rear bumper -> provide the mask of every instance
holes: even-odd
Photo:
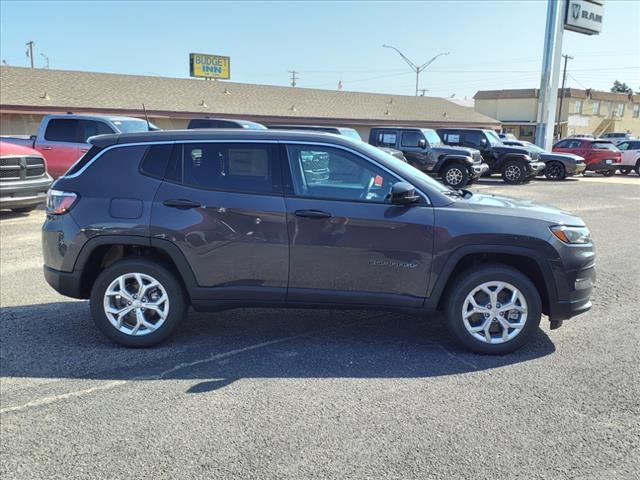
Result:
[[[69,272],[65,272],[53,269],[45,265],[43,268],[45,279],[50,286],[59,293],[65,296],[75,298],[82,298],[81,291],[81,283],[82,271],[76,270]]]
[[[35,206],[45,202],[46,198],[46,193],[53,181],[49,175],[45,175],[42,179],[21,180],[10,182],[4,182],[0,183],[0,208],[21,208]]]

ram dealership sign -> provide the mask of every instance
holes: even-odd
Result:
[[[573,31],[589,35],[598,35],[602,30],[604,7],[602,0],[567,0],[566,4],[567,8],[565,14],[564,28]]]

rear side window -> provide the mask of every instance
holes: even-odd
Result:
[[[82,133],[79,120],[75,119],[51,119],[48,124],[44,136],[46,141],[52,141],[74,143],[83,143]]]
[[[397,136],[396,132],[392,131],[380,131],[377,136],[377,144],[383,146],[390,146],[392,147],[396,145],[397,140]]]
[[[280,168],[278,162],[277,151],[276,147],[266,144],[191,143],[184,144],[182,157],[183,183],[199,188],[262,194],[281,193]]]
[[[165,145],[154,145],[148,148],[146,153],[141,163],[140,170],[143,174],[160,179],[164,178],[166,170],[174,148],[173,144],[169,144]]]
[[[616,148],[612,143],[608,142],[594,142],[591,144],[592,148],[596,149],[615,150],[616,150]]]
[[[459,133],[451,132],[445,132],[441,134],[441,136],[444,142],[450,144],[459,144],[460,142],[460,135]]]
[[[414,131],[409,131],[402,134],[402,140],[401,145],[404,147],[418,147],[419,140],[423,138],[422,134]]]

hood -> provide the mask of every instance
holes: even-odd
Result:
[[[478,152],[479,155],[479,150],[471,148],[464,147],[442,146],[438,146],[436,147],[432,147],[432,150],[437,153],[448,154],[454,154],[472,157],[474,156],[474,152]]]
[[[552,206],[527,200],[510,198],[502,196],[475,194],[464,201],[468,207],[476,211],[494,215],[504,215],[541,220],[553,224],[560,225],[583,226],[585,225],[584,221],[571,213]]]
[[[530,156],[536,151],[525,148],[527,147],[513,146],[502,145],[498,145],[491,148],[498,153],[514,153],[525,154]]]
[[[41,157],[42,155],[37,151],[31,148],[24,146],[3,141],[0,141],[0,156],[34,156]]]
[[[573,154],[569,153],[547,152],[541,152],[540,155],[541,160],[545,161],[556,160],[571,160],[577,163],[582,162],[584,163],[585,161],[583,157]]]

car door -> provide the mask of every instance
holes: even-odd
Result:
[[[290,169],[286,171],[285,195],[290,246],[290,260],[288,301],[364,305],[390,305],[414,307],[423,305],[431,266],[434,216],[432,208],[424,201],[420,205],[400,206],[389,203],[388,194],[392,184],[399,180],[397,176],[359,153],[345,147],[291,143],[286,146]],[[310,169],[305,165],[312,154],[326,157],[327,176],[320,178],[309,175]]]
[[[42,153],[46,160],[49,173],[55,178],[62,176],[67,170],[80,156],[80,146],[84,147],[81,124],[79,119],[73,118],[51,118],[46,125],[42,136],[38,137],[35,148]]]
[[[484,160],[489,166],[492,171],[496,170],[497,166],[498,156],[493,150],[489,142],[484,133],[480,131],[471,130],[463,132],[463,146],[472,148],[479,149]]]
[[[289,263],[289,254],[284,197],[282,191],[280,157],[278,146],[274,143],[195,142],[176,144],[168,172],[154,199],[151,222],[152,241],[166,240],[177,246],[194,274],[202,298],[213,300],[236,300],[249,299],[281,302],[285,300]]]
[[[409,164],[423,171],[427,171],[431,169],[435,163],[427,146],[426,140],[422,132],[415,130],[406,130],[401,132],[400,148],[403,152]],[[420,140],[424,141],[424,146],[421,146]]]

